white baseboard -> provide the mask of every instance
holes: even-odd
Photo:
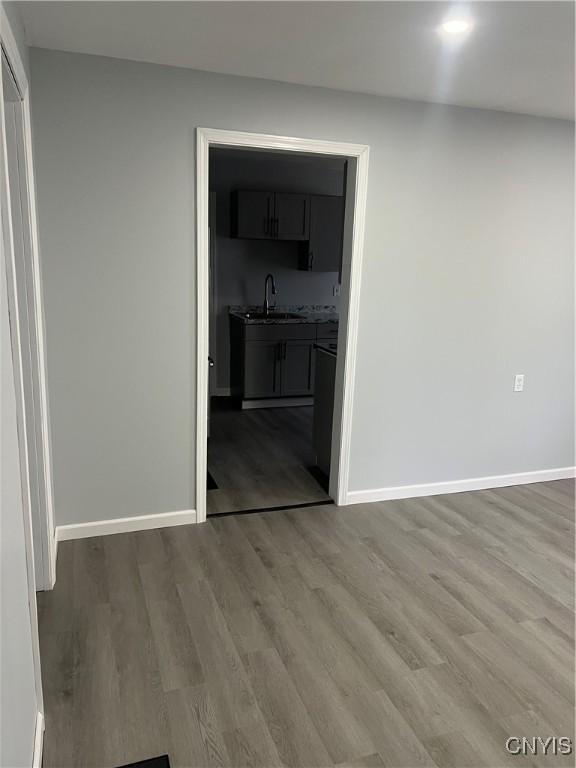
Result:
[[[355,504],[454,493],[550,481],[576,477],[576,467],[559,468],[512,474],[491,476],[452,481],[389,487],[374,489],[354,491],[349,491],[346,496],[346,505]]]
[[[45,725],[43,713],[39,712],[38,711],[36,719],[34,742],[34,746],[32,768],[41,768],[42,762],[44,727]]]
[[[196,510],[182,510],[179,511],[113,519],[74,524],[56,526],[56,540],[60,541],[138,531],[196,523]]]

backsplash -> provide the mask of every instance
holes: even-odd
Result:
[[[280,312],[284,312],[308,314],[324,313],[331,314],[339,314],[336,305],[312,304],[279,304],[275,305],[271,304],[270,310]],[[238,312],[242,313],[249,312],[256,312],[262,310],[262,305],[229,305],[229,312]]]

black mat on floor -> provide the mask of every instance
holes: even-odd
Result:
[[[218,485],[209,471],[207,471],[207,490],[213,490],[218,489]],[[155,768],[155,766],[152,767]]]
[[[308,471],[324,491],[328,494],[329,492],[329,477],[321,470],[316,466],[306,467]]]
[[[169,760],[168,755],[163,755],[161,756],[155,757],[129,764],[121,767],[122,768],[170,768],[170,764]]]

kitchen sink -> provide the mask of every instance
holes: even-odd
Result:
[[[291,313],[275,312],[271,311],[266,314],[262,312],[249,312],[242,315],[244,318],[254,320],[275,320],[302,319],[302,315]]]

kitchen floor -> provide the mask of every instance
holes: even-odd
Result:
[[[315,462],[312,440],[313,406],[266,408],[247,410],[231,409],[227,400],[221,403],[216,402],[211,410],[211,435],[208,442],[208,470],[219,488],[207,491],[207,514],[211,515],[228,512],[302,504],[329,500],[329,496],[308,470]]]
[[[60,542],[56,588],[39,594],[41,655],[46,719],[43,768],[85,766],[112,768],[167,752],[172,768],[311,766],[464,767],[573,766],[573,756],[509,755],[505,747],[508,736],[574,736],[574,482],[558,482],[339,508],[332,505],[280,512],[211,518],[204,524]]]

